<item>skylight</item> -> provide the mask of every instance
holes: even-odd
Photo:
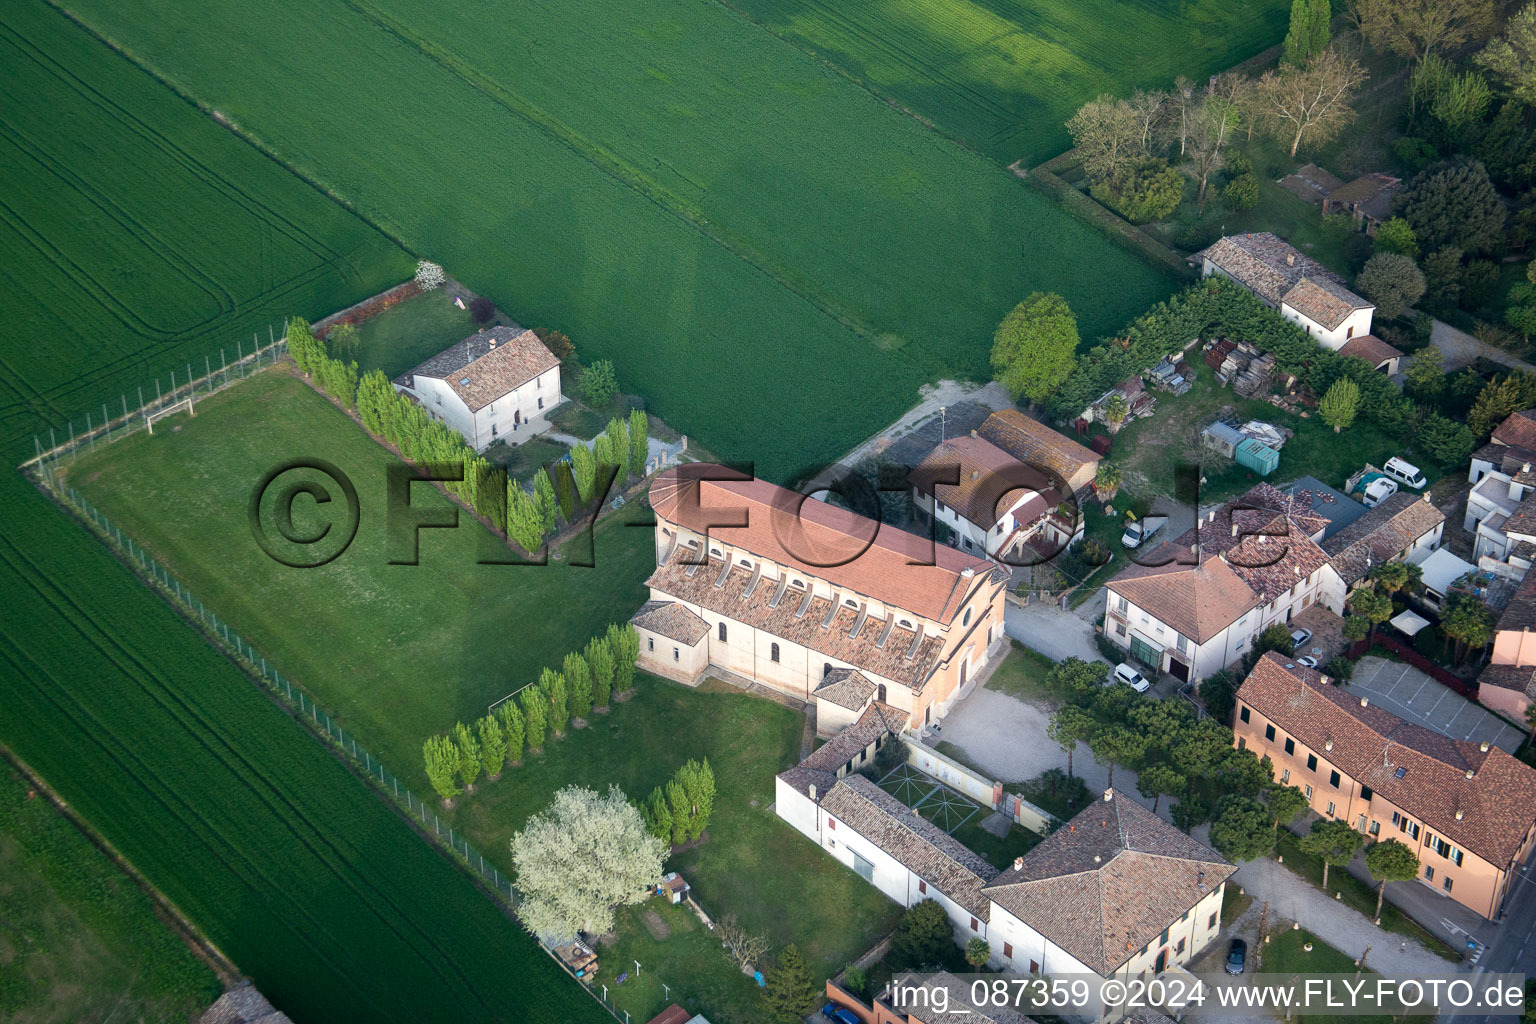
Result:
[[[471,383],[469,377],[465,377],[460,379],[461,386],[467,386]]]
[[[1395,772],[1395,776],[1398,780],[1404,778],[1406,773],[1406,767],[1399,766]]]

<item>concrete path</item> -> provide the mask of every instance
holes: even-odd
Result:
[[[1442,368],[1449,373],[1470,364],[1480,356],[1509,367],[1529,371],[1536,372],[1536,367],[1439,320],[1434,320],[1431,342],[1443,355]]]
[[[989,407],[994,411],[1013,407],[1014,403],[1001,385],[995,382],[980,384],[950,380],[942,380],[920,388],[920,400],[907,413],[847,453],[841,461],[846,465],[855,465],[871,454],[884,448],[885,443],[908,433],[923,420],[937,413],[941,406],[949,406],[964,401]]]
[[[1087,617],[1087,621],[1074,612],[1062,610],[1053,603],[1036,601],[1023,608],[1008,602],[1005,608],[1005,632],[1014,639],[1056,661],[1075,656],[1088,661],[1101,661],[1094,638],[1093,620],[1098,613]],[[1089,600],[1084,607],[1095,603]]]
[[[1415,940],[1381,929],[1359,912],[1326,895],[1276,861],[1266,857],[1244,863],[1228,883],[1242,886],[1255,899],[1255,907],[1268,900],[1270,907],[1270,920],[1281,919],[1297,922],[1326,942],[1352,957],[1358,957],[1367,944],[1371,947],[1366,966],[1392,978],[1422,977],[1454,970],[1454,965],[1426,949]]]

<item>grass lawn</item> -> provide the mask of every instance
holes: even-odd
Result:
[[[565,384],[567,401],[551,412],[548,417],[558,430],[589,441],[605,430],[609,422],[615,418],[627,418],[632,407],[632,401],[627,395],[619,394],[603,408],[593,408],[575,395],[576,381]]]
[[[455,291],[450,286],[419,294],[397,304],[362,322],[358,327],[359,345],[355,356],[361,373],[378,368],[390,379],[413,368],[430,357],[476,332],[476,326],[468,312],[454,305]]]
[[[81,1021],[131,1020],[151,1024],[180,1024],[201,1013],[223,988],[214,973],[160,920],[153,902],[43,796],[29,796],[27,781],[0,762],[0,984],[0,1020],[29,1024],[74,1024]]]
[[[985,687],[1031,703],[1052,708],[1061,702],[1050,688],[1046,678],[1056,663],[1039,652],[1010,639],[1008,653],[987,682]]]
[[[286,371],[268,371],[199,404],[196,417],[175,417],[171,428],[136,434],[93,452],[69,468],[70,481],[177,575],[195,594],[219,612],[418,791],[427,792],[420,747],[427,736],[483,714],[487,705],[524,684],[614,621],[625,621],[647,596],[643,582],[654,564],[650,529],[625,527],[621,514],[606,518],[596,530],[596,569],[572,566],[570,558],[544,566],[479,565],[481,559],[506,556],[506,548],[464,515],[459,530],[421,530],[418,565],[389,564],[410,555],[410,540],[392,540],[387,525],[385,472],[397,460],[342,413]],[[246,509],[252,490],[271,468],[300,457],[324,458],[350,476],[359,493],[360,527],[347,552],[319,569],[294,569],[271,560],[254,542]],[[425,509],[444,508],[448,501],[427,484],[414,484],[411,501]],[[589,551],[581,537],[569,543],[571,557]],[[307,500],[296,505],[298,516],[316,513]]]
[[[499,441],[482,453],[490,463],[504,465],[509,475],[515,479],[526,481],[535,471],[564,457],[571,450],[567,444],[541,436],[537,436],[517,446],[511,446]]]
[[[1416,939],[1432,952],[1454,963],[1461,962],[1460,954],[1409,917],[1390,902],[1382,902],[1381,925],[1384,929]],[[1378,889],[1356,878],[1343,868],[1329,869],[1327,893],[1341,892],[1345,903],[1371,919],[1374,915]],[[1285,858],[1284,866],[1316,887],[1321,888],[1322,864],[1320,859],[1301,850],[1294,835],[1282,828],[1276,849]]]
[[[1223,892],[1223,902],[1221,914],[1221,923],[1224,928],[1242,916],[1252,904],[1253,897],[1245,892],[1241,892],[1238,886],[1229,882]]]
[[[988,808],[951,790],[946,795],[947,808],[940,811],[930,799],[917,810],[920,815],[947,830],[952,837],[1000,870],[1010,866],[1012,861],[1034,847],[1044,837],[1013,823],[1001,837],[982,828],[981,823],[993,812]],[[922,782],[915,790],[910,783],[903,785],[898,778],[879,783],[887,793],[908,804],[930,788],[928,778],[914,768],[908,768],[908,775],[921,778]],[[959,817],[968,813],[962,824],[953,824]],[[941,785],[935,779],[930,786]]]
[[[1369,462],[1380,467],[1389,456],[1408,453],[1400,441],[1363,420],[1337,435],[1313,413],[1304,418],[1257,399],[1246,399],[1216,382],[1213,370],[1191,358],[1197,376],[1192,390],[1181,396],[1160,392],[1154,416],[1133,421],[1116,435],[1110,457],[1121,467],[1127,487],[1143,495],[1166,494],[1191,505],[1197,496],[1176,479],[1177,467],[1189,458],[1187,442],[1196,437],[1200,427],[1226,410],[1242,420],[1257,419],[1296,431],[1281,450],[1278,468],[1266,479],[1279,485],[1308,474],[1341,489],[1349,476]],[[1205,465],[1205,483],[1198,492],[1201,505],[1224,501],[1245,491],[1265,478],[1212,452]],[[1414,458],[1431,480],[1440,474],[1425,460]],[[1112,550],[1119,549],[1117,537]]]
[[[494,782],[481,782],[475,794],[459,798],[448,819],[490,858],[510,871],[509,839],[524,820],[548,804],[554,792],[566,784],[617,785],[633,799],[643,798],[689,758],[708,758],[717,780],[718,794],[706,841],[669,858],[668,868],[680,871],[693,888],[693,896],[713,919],[734,913],[746,928],[767,935],[774,951],[792,941],[829,975],[863,952],[893,926],[900,909],[850,870],[837,863],[771,812],[775,774],[798,761],[803,715],[710,679],[696,689],[640,674],[635,697],[593,717],[587,730],[573,730]],[[689,967],[662,959],[654,964],[657,976],[675,988],[690,992]],[[635,938],[621,931],[623,942]]]
[[[609,1000],[620,1013],[628,1013],[633,1024],[647,1021],[675,1001],[693,1013],[702,1013],[712,1022],[749,1024],[763,1019],[762,997],[755,981],[740,971],[716,938],[686,905],[674,906],[657,896],[641,905],[621,911],[617,942],[600,950],[600,972],[593,987],[601,994],[605,985]],[[615,981],[624,972],[629,975],[621,985]]]
[[[1306,930],[1285,928],[1276,932],[1263,952],[1263,973],[1298,976],[1303,980],[1322,974],[1354,975],[1356,971],[1354,955],[1339,951]],[[1351,1015],[1346,1019],[1363,1024],[1390,1024],[1395,1018],[1389,1015]],[[1301,1015],[1292,1018],[1302,1024],[1337,1021],[1345,1018],[1335,1015]],[[1376,975],[1367,964],[1362,981]],[[1309,952],[1305,947],[1309,942],[1313,946]]]

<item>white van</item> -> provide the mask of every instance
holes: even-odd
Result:
[[[1117,664],[1113,671],[1113,676],[1116,682],[1125,683],[1138,693],[1145,693],[1151,688],[1151,682],[1127,662]]]
[[[1422,489],[1427,483],[1426,479],[1417,467],[1398,457],[1393,457],[1387,460],[1383,468],[1383,472],[1401,484],[1414,489]]]
[[[1363,494],[1363,504],[1368,508],[1375,507],[1397,492],[1399,488],[1395,481],[1384,477],[1378,477],[1370,482],[1366,487]]]

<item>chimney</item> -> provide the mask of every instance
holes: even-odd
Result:
[[[1096,864],[1101,863],[1101,856],[1095,853],[1094,857],[1094,861]]]
[[[1458,808],[1455,813],[1455,819],[1460,822],[1464,816],[1464,811]]]
[[[1324,747],[1325,751],[1331,751],[1334,745],[1333,740],[1329,739],[1325,741]]]
[[[814,803],[817,798],[817,788],[815,784],[808,784],[808,796]]]
[[[1112,801],[1113,797],[1113,790],[1108,788],[1104,792],[1104,800],[1108,802]]]
[[[979,469],[973,469],[970,477],[973,481],[979,478]]]
[[[974,429],[970,431],[970,436],[973,438],[979,437],[977,431]]]
[[[1469,780],[1473,779],[1475,775],[1475,771],[1470,768],[1465,771],[1465,777]]]
[[[489,349],[493,349],[496,347],[497,341],[494,337],[488,340],[488,345]]]
[[[1487,740],[1480,742],[1480,751],[1484,753],[1488,752],[1490,748],[1490,744]]]
[[[1295,252],[1288,252],[1286,255],[1286,262],[1288,266],[1295,266]]]
[[[1235,519],[1231,524],[1231,536],[1235,538],[1238,534],[1239,527]]]
[[[1360,707],[1368,707],[1368,697],[1360,697]]]
[[[1013,864],[1013,870],[1022,870],[1024,862],[1024,858],[1020,856],[1014,859]]]

